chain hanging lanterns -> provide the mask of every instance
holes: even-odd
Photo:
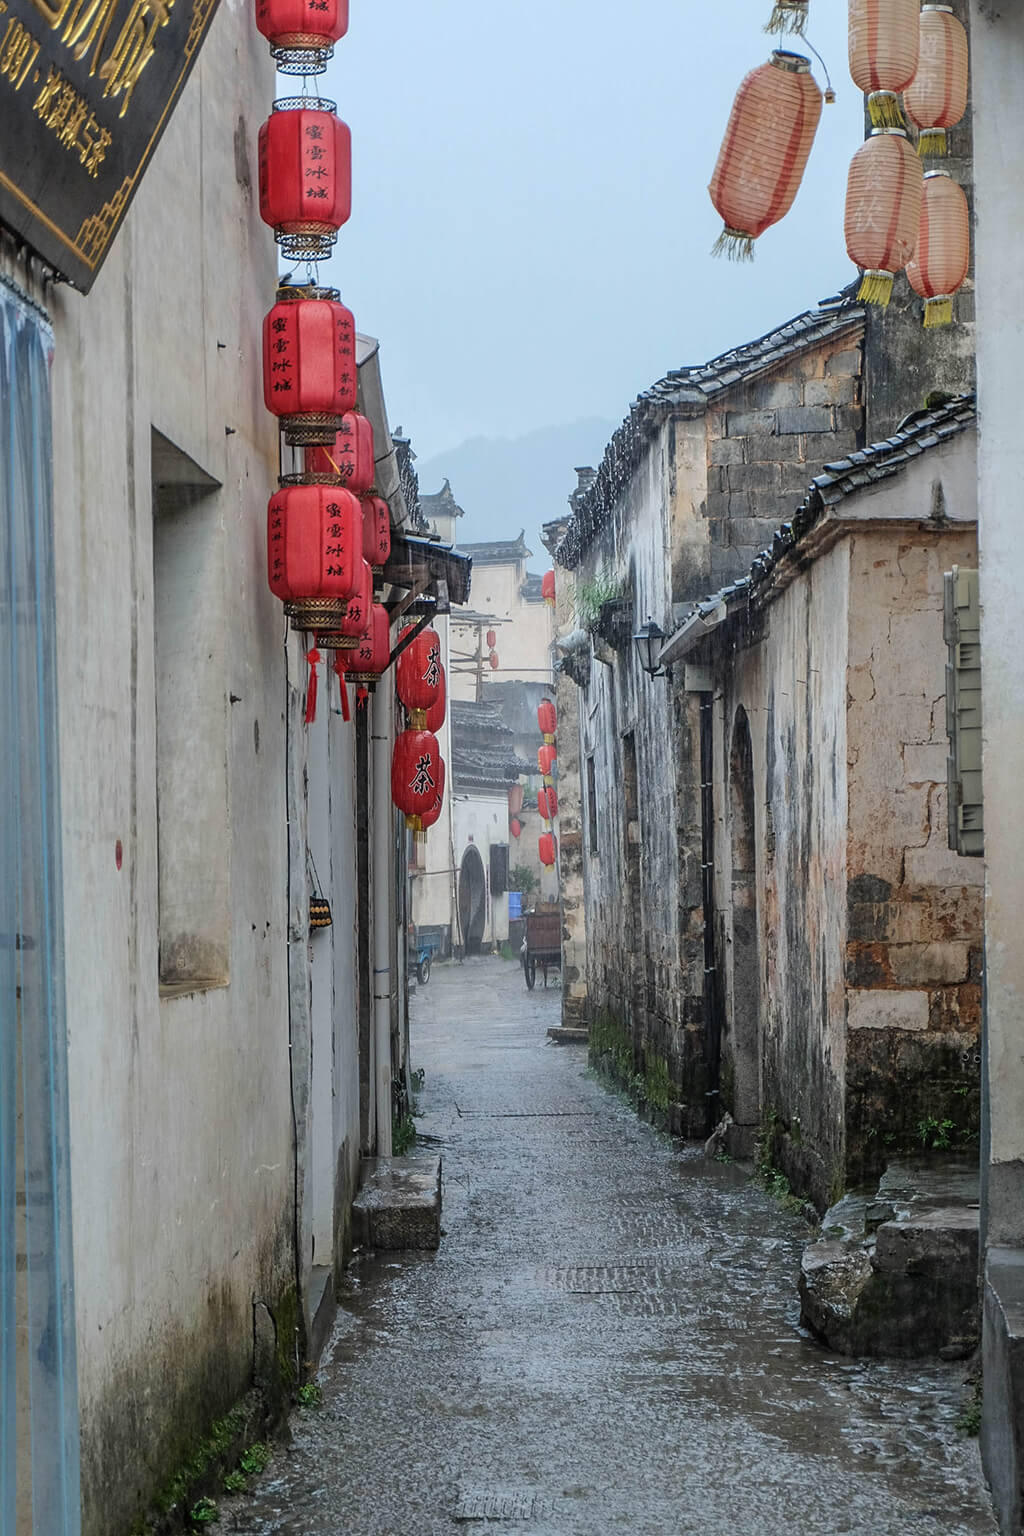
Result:
[[[420,830],[422,814],[431,810],[436,800],[441,772],[438,742],[434,734],[422,729],[406,729],[396,739],[393,755],[391,783],[393,804],[405,815],[407,827],[414,832]]]
[[[261,218],[274,229],[275,239],[286,256],[295,260],[317,261],[329,257],[340,227],[349,219],[351,210],[351,138],[348,126],[337,117],[334,102],[314,97],[295,97],[274,102],[271,117],[261,126],[259,138],[259,203]]]
[[[849,0],[849,66],[852,79],[868,97],[868,111],[874,127],[901,127],[904,122],[897,95],[910,85],[917,71],[919,56],[919,0]]]
[[[341,621],[350,598],[359,591],[361,558],[360,515],[358,500],[346,491],[319,485],[287,484],[269,499],[267,528],[268,578],[271,591],[282,601],[295,629],[314,630]]]
[[[538,810],[541,820],[546,823],[550,820],[548,805],[548,793],[547,788],[541,788],[538,792]]]
[[[390,514],[387,502],[380,496],[363,496],[362,500],[363,514],[363,556],[376,574],[381,574],[391,553],[391,535]]]
[[[545,744],[538,751],[538,768],[546,783],[551,775],[552,768],[556,761],[556,753],[553,746]]]
[[[952,298],[966,279],[970,258],[970,224],[967,200],[963,190],[946,171],[935,170],[925,173],[922,207],[916,253],[905,270],[912,289],[925,300],[924,327],[930,328],[951,324],[953,316]]]
[[[549,607],[554,607],[556,600],[555,575],[554,570],[549,570],[542,576],[541,591],[543,600]]]
[[[367,632],[371,619],[373,603],[372,573],[364,560],[360,558],[355,561],[357,586],[354,593],[345,605],[341,614],[332,617],[329,628],[325,625],[324,630],[317,633],[317,644],[324,648],[335,650],[354,650],[358,648]]]
[[[267,409],[280,418],[287,443],[294,445],[332,445],[346,412],[355,408],[357,389],[354,318],[342,303],[336,290],[311,286],[303,287],[280,287],[276,302],[265,318],[263,332],[264,399]]]
[[[541,864],[547,868],[555,867],[557,860],[557,840],[552,832],[544,832],[539,839],[539,855]]]
[[[809,0],[776,0],[771,16],[764,28],[765,33],[802,33],[807,25],[809,6]]]
[[[366,417],[354,410],[344,414],[332,445],[307,448],[305,455],[305,469],[307,477],[325,476],[358,495],[368,492],[373,488],[375,474],[374,445],[372,425]]]
[[[890,301],[894,276],[911,259],[917,242],[924,173],[903,129],[876,128],[852,159],[847,185],[844,226],[847,250],[851,260],[864,270],[858,300],[885,307]]]
[[[553,785],[549,785],[546,790],[548,820],[553,822],[557,816],[558,812],[558,802],[557,791]]]
[[[381,604],[371,603],[368,627],[354,648],[341,649],[337,650],[337,662],[348,678],[358,684],[372,686],[388,668],[390,661],[390,623],[387,611]]]
[[[750,72],[739,86],[709,188],[712,202],[726,225],[714,248],[714,254],[726,253],[736,260],[752,260],[754,240],[789,211],[800,185],[819,122],[823,97],[811,74],[807,57],[777,49],[765,64]]]
[[[279,72],[288,75],[318,75],[324,72],[334,50],[333,46],[348,30],[348,0],[256,0],[256,27],[268,41]]]
[[[922,7],[919,23],[919,62],[916,75],[904,92],[904,104],[909,119],[919,131],[918,152],[920,156],[945,156],[947,152],[947,130],[960,122],[966,111],[968,92],[968,43],[966,31],[949,5],[926,4]]]
[[[557,715],[555,706],[552,700],[548,698],[543,698],[537,708],[538,727],[546,744],[550,745],[554,744],[557,726]]]
[[[396,667],[396,687],[400,701],[409,713],[412,726],[420,730],[425,726],[427,713],[436,702],[440,691],[442,670],[440,641],[436,631],[429,627],[418,633],[399,656]]]

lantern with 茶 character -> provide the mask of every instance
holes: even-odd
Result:
[[[919,131],[918,155],[946,156],[947,151],[947,130],[960,122],[966,111],[968,92],[968,44],[966,31],[950,5],[926,4],[922,8],[919,24],[920,54],[917,73],[904,92],[904,105],[909,119]]]
[[[809,59],[793,53],[775,50],[767,63],[750,72],[739,86],[709,188],[712,202],[726,224],[714,250],[740,260],[752,260],[754,240],[789,211],[800,185],[821,115],[822,93],[810,73]]]
[[[922,199],[923,171],[903,129],[876,128],[852,159],[848,178],[844,224],[847,250],[851,260],[864,270],[858,297],[863,302],[886,306],[891,296],[894,275],[909,263],[917,243]]]
[[[435,734],[441,732],[446,716],[446,672],[443,664],[441,664],[438,692],[434,702],[427,711],[426,718],[426,728]]]
[[[542,597],[545,603],[554,608],[556,599],[555,578],[555,574],[553,570],[549,570],[542,577],[541,589]]]
[[[330,628],[317,633],[317,642],[321,647],[336,650],[356,650],[366,635],[371,621],[373,602],[372,573],[365,561],[360,558],[356,562],[358,586],[355,592],[344,607],[344,611],[331,624]]]
[[[338,650],[339,662],[346,676],[357,684],[372,685],[386,672],[390,662],[390,625],[387,611],[381,604],[371,603],[367,629],[354,647]]]
[[[323,72],[333,54],[333,45],[346,33],[348,26],[348,0],[256,0],[256,25],[261,34],[267,38],[279,72],[286,74],[317,75]]]
[[[550,775],[556,759],[556,753],[553,746],[545,744],[538,751],[538,765],[540,773],[547,779]]]
[[[550,745],[554,743],[557,725],[557,719],[556,708],[552,700],[545,698],[539,703],[537,712],[538,726],[545,742]]]
[[[390,514],[387,502],[380,496],[364,496],[362,500],[363,512],[363,547],[364,557],[376,573],[380,573],[387,562],[391,551],[391,535]]]
[[[550,868],[555,866],[557,859],[557,840],[552,832],[544,832],[539,839],[539,855],[541,864],[545,867]]]
[[[282,285],[263,325],[264,398],[267,409],[280,418],[288,442],[293,445],[332,444],[345,414],[355,408],[357,388],[354,318],[340,300],[336,290],[311,286],[294,288]]]
[[[258,150],[260,216],[273,230],[283,253],[291,259],[314,261],[329,257],[340,227],[348,220],[351,210],[351,137],[349,127],[337,117],[334,102],[314,97],[297,97],[274,102],[271,116],[260,129]]]
[[[850,73],[857,86],[868,95],[868,110],[873,126],[901,127],[904,122],[897,95],[911,85],[917,71],[919,58],[919,0],[849,0],[849,25],[848,40]]]
[[[435,800],[430,809],[420,814],[421,827],[419,833],[423,834],[439,820],[444,804],[446,777],[446,768],[445,761],[442,756],[439,760],[439,781]]]
[[[949,324],[952,320],[952,298],[966,279],[970,257],[970,224],[967,200],[962,188],[944,170],[926,172],[917,249],[906,270],[908,280],[913,290],[925,300],[924,327],[929,328]]]
[[[442,667],[440,640],[434,628],[428,627],[419,632],[399,655],[396,666],[396,688],[400,700],[410,715],[411,724],[417,729],[425,725],[427,712],[437,700],[440,691]],[[410,632],[407,628],[400,639]]]
[[[351,411],[344,414],[332,445],[307,448],[305,454],[305,469],[307,476],[327,476],[357,495],[371,491],[375,476],[374,444],[372,425],[361,413]]]
[[[436,736],[422,729],[406,729],[396,739],[393,755],[391,783],[393,804],[405,815],[407,827],[414,831],[420,830],[422,814],[433,809],[441,780],[440,753]]]
[[[358,502],[350,493],[335,487],[293,484],[284,486],[269,500],[267,529],[268,579],[272,593],[284,602],[295,629],[312,630],[330,626],[344,617],[349,600],[360,590],[361,542],[361,515]]]

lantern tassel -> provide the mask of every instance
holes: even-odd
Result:
[[[361,686],[356,689],[356,703],[358,709],[363,710],[367,707],[369,696],[369,690]]]
[[[317,666],[322,658],[318,649],[314,648],[305,653],[310,669],[307,692],[305,715],[305,724],[315,723],[316,717],[318,686],[318,679]]]
[[[892,273],[878,270],[868,270],[864,272],[857,298],[859,302],[885,307],[890,303],[894,279]]]
[[[906,128],[906,124],[898,98],[895,93],[888,91],[878,91],[870,94],[868,98],[868,108],[871,121],[874,127]]]
[[[921,130],[918,142],[917,151],[920,157],[932,156],[939,157],[946,157],[948,152],[946,130],[942,128],[929,128]]]
[[[334,668],[338,680],[342,718],[345,723],[350,723],[351,715],[344,668],[340,655],[335,653]]]
[[[802,33],[807,23],[809,0],[777,0],[768,23],[764,27],[765,33]]]
[[[924,328],[934,328],[952,324],[953,318],[953,311],[952,296],[944,295],[927,299],[925,303],[924,320]]]
[[[751,262],[754,258],[754,238],[740,231],[733,230],[726,226],[722,231],[712,249],[711,256],[718,257],[724,255],[730,260],[741,262]]]

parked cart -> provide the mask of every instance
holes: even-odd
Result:
[[[546,903],[527,913],[525,919],[525,933],[521,950],[521,957],[527,988],[533,990],[535,983],[537,968],[541,968],[546,989],[549,969],[560,971],[561,963],[561,911],[558,903]]]

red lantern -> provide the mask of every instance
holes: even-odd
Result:
[[[492,651],[496,645],[496,633],[494,629],[489,629],[486,634],[486,646]]]
[[[330,629],[317,635],[318,644],[326,648],[337,650],[356,650],[366,635],[372,618],[373,598],[372,573],[364,561],[358,558],[356,565],[358,583],[357,590],[345,606],[343,613],[332,623]]]
[[[546,744],[554,744],[557,725],[557,717],[555,705],[549,698],[543,698],[540,703],[537,711],[538,725]]]
[[[906,270],[910,285],[917,294],[925,299],[924,327],[929,328],[952,323],[952,298],[966,278],[970,256],[969,214],[966,196],[960,186],[944,171],[925,172],[923,199],[917,249]]]
[[[488,659],[491,670],[494,671],[498,669],[500,664],[498,654],[493,648],[490,652]]]
[[[256,24],[259,32],[269,40],[278,71],[285,74],[315,75],[322,73],[333,53],[333,46],[348,30],[348,0],[256,0]]]
[[[740,260],[752,260],[754,240],[789,211],[799,188],[821,114],[822,94],[810,73],[809,59],[793,53],[775,51],[768,62],[746,75],[737,93],[709,188],[712,202],[726,224],[714,250]]]
[[[446,772],[445,760],[440,757],[439,762],[440,766],[439,783],[435,801],[432,807],[420,815],[421,827],[421,832],[425,833],[426,830],[437,822],[443,809],[445,796]]]
[[[968,93],[968,43],[965,29],[949,5],[925,4],[921,11],[919,26],[920,53],[917,74],[905,90],[904,103],[909,120],[919,129],[918,155],[946,156],[947,151],[947,130],[961,121],[966,110]]]
[[[390,514],[387,502],[379,496],[362,497],[363,513],[363,556],[376,572],[381,572],[390,555],[391,540]]]
[[[919,0],[849,0],[849,63],[851,76],[862,91],[868,94],[868,108],[873,126],[900,127],[904,123],[897,96],[914,81],[919,59]]]
[[[446,676],[445,669],[442,663],[440,667],[440,679],[437,697],[426,713],[426,729],[436,734],[440,732],[443,726],[446,715]]]
[[[541,864],[546,867],[554,867],[557,859],[557,840],[552,832],[544,832],[539,839],[539,852]]]
[[[541,819],[546,822],[550,819],[548,812],[547,791],[545,787],[538,791],[538,811]]]
[[[521,836],[522,830],[521,822],[517,818],[513,817],[510,821],[510,831],[513,838],[517,839]]]
[[[553,766],[556,760],[556,753],[554,747],[546,744],[538,750],[538,766],[541,773],[545,778],[549,777]]]
[[[508,802],[510,814],[514,816],[518,815],[522,808],[524,792],[522,784],[518,783],[509,789],[508,794]]]
[[[284,602],[296,629],[329,627],[343,618],[350,598],[360,590],[360,513],[358,500],[345,490],[317,485],[286,485],[271,497],[268,506],[268,579],[272,593]]]
[[[396,686],[399,698],[410,714],[412,725],[418,729],[424,726],[427,712],[436,702],[439,694],[442,670],[440,641],[436,631],[428,627],[421,631],[399,656],[396,667]],[[408,627],[403,632],[402,639],[410,632]]]
[[[332,444],[345,415],[355,407],[357,390],[354,319],[335,290],[315,287],[293,288],[285,286],[278,289],[277,302],[265,318],[263,332],[264,401],[268,410],[281,418],[287,441],[292,445]]]
[[[313,97],[275,101],[271,117],[262,125],[259,135],[259,202],[261,218],[275,230],[275,239],[286,256],[300,260],[320,260],[329,256],[339,229],[349,218],[351,210],[351,136],[348,126],[335,115],[335,103]]]
[[[354,648],[339,651],[338,660],[347,677],[359,684],[373,684],[388,668],[390,661],[390,625],[386,609],[381,604],[371,603],[369,627]]]
[[[543,600],[550,606],[554,608],[556,599],[555,580],[555,574],[553,570],[550,570],[543,575],[541,588]]]
[[[865,272],[858,297],[861,301],[886,306],[891,296],[894,274],[906,266],[916,248],[922,199],[923,172],[903,129],[876,128],[856,153],[850,166],[845,205],[845,232],[848,255]]]
[[[374,447],[372,424],[362,414],[352,411],[344,415],[332,445],[308,448],[305,453],[305,468],[307,475],[327,476],[355,494],[367,493],[373,485],[375,474]]]
[[[414,831],[420,830],[422,814],[433,808],[441,781],[440,754],[436,736],[420,728],[402,731],[395,743],[392,766],[392,796],[395,806],[405,814],[407,826]]]
[[[548,813],[547,820],[554,821],[558,813],[557,791],[553,785],[548,785],[546,792],[547,811]]]

